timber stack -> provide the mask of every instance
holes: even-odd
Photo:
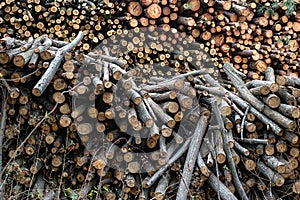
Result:
[[[78,31],[84,31],[84,38],[77,48],[87,53],[104,39],[113,35],[122,34],[126,30],[136,27],[158,27],[165,30],[175,28],[186,35],[194,37],[213,58],[214,65],[221,69],[224,63],[231,62],[240,71],[247,75],[249,79],[263,79],[265,70],[269,66],[274,67],[276,74],[299,77],[298,51],[299,47],[300,15],[298,2],[294,0],[272,1],[262,0],[248,1],[202,0],[165,0],[159,1],[155,0],[125,1],[71,0],[53,0],[49,1],[41,0],[31,0],[16,2],[10,0],[0,3],[1,10],[0,15],[0,38],[8,36],[25,40],[31,37],[38,38],[45,33],[52,39],[68,42],[73,39]]]
[[[147,80],[148,74],[139,67],[133,68],[125,61],[109,54],[114,50],[105,46],[87,54],[79,53],[73,50],[84,36],[80,31],[71,43],[56,41],[45,36],[35,39],[31,38],[26,41],[9,38],[1,38],[1,81],[4,94],[2,104],[1,129],[3,133],[3,168],[4,194],[14,196],[32,196],[37,198],[37,194],[49,198],[76,195],[81,198],[95,198],[101,196],[107,199],[130,199],[137,196],[141,199],[155,198],[159,199],[170,198],[184,199],[193,197],[197,199],[216,198],[246,199],[257,198],[262,195],[276,199],[290,193],[290,197],[297,197],[300,185],[298,170],[300,140],[297,132],[298,128],[300,93],[300,79],[288,76],[275,75],[273,68],[266,68],[265,79],[244,82],[243,75],[232,64],[226,63],[223,67],[228,79],[223,82],[217,79],[215,73],[211,68],[193,69],[187,67],[182,71],[169,67],[170,77],[165,77],[158,73]],[[151,152],[141,160],[134,158],[141,150]],[[100,141],[108,141],[114,143],[113,148]],[[81,100],[95,102],[91,105],[83,103]],[[118,170],[125,162],[126,170]],[[10,194],[7,187],[14,186]],[[164,49],[156,53],[161,55]]]
[[[299,49],[300,14],[298,2],[293,0],[270,1],[176,0],[105,1],[89,0],[30,0],[18,2],[7,0],[0,3],[0,73],[1,92],[0,143],[1,199],[61,199],[66,198],[75,199],[179,199],[296,199],[300,198],[299,151],[300,146],[299,131],[300,106]]]

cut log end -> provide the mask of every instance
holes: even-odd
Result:
[[[42,92],[37,88],[33,88],[32,93],[33,95],[38,97],[42,95]]]
[[[25,63],[25,60],[23,56],[17,55],[15,57],[14,55],[13,61],[14,65],[18,67],[23,67]]]
[[[4,52],[0,52],[0,64],[7,64],[10,60],[10,58],[8,54]]]

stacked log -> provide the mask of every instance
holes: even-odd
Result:
[[[1,10],[0,15],[0,22],[1,26],[0,35],[1,38],[6,36],[17,37],[20,39],[26,39],[30,37],[37,38],[44,34],[48,35],[50,37],[48,38],[69,42],[74,39],[78,31],[84,31],[84,37],[77,49],[84,51],[88,51],[105,38],[105,37],[110,36],[116,32],[122,31],[123,21],[127,19],[124,14],[125,6],[125,2],[121,3],[117,1],[110,1],[69,0],[65,1],[61,0],[56,1],[35,0],[33,1],[29,0],[18,2],[8,0],[0,3]],[[105,28],[109,26],[111,26],[108,31]],[[124,19],[115,17],[117,16],[125,18]]]
[[[300,20],[297,1],[291,0],[278,1],[248,2],[242,1],[184,0],[158,1],[154,0],[126,1],[70,0],[46,1],[40,0],[16,2],[8,0],[0,4],[0,22],[1,26],[0,37],[8,36],[21,39],[27,39],[31,36],[37,38],[46,33],[50,38],[67,42],[71,41],[79,30],[83,31],[85,36],[78,49],[87,52],[100,43],[106,38],[116,34],[122,34],[124,30],[139,27],[159,27],[165,30],[175,28],[187,35],[191,35],[199,42],[203,43],[204,47],[214,59],[214,65],[220,68],[227,62],[231,62],[237,69],[245,74],[251,79],[263,79],[266,67],[274,67],[276,74],[298,77],[299,43],[298,33]]]
[[[50,199],[55,197],[74,196],[81,198],[131,199],[137,196],[141,199],[155,198],[160,199],[176,197],[178,199],[197,198],[201,199],[216,198],[246,199],[257,198],[263,195],[266,199],[283,197],[288,193],[291,198],[298,198],[299,182],[298,166],[299,158],[298,121],[300,113],[298,104],[300,82],[298,78],[287,76],[277,75],[272,68],[266,68],[265,79],[245,82],[243,76],[233,65],[226,63],[223,67],[228,79],[222,83],[216,79],[210,67],[197,70],[188,67],[181,71],[170,67],[171,73],[170,77],[155,76],[144,80],[132,66],[139,63],[129,63],[130,57],[118,59],[113,53],[113,48],[104,47],[88,54],[77,53],[72,50],[79,44],[83,36],[81,31],[71,43],[56,41],[45,36],[25,41],[6,37],[0,41],[7,48],[1,52],[1,81],[4,94],[2,104],[0,129],[3,133],[2,153],[3,151],[2,172],[3,192],[6,197],[21,198],[30,197]],[[83,96],[91,101],[96,102],[94,107],[84,107],[89,104],[73,104],[72,100],[80,101]],[[136,160],[134,155],[141,150],[150,152],[151,157],[146,157],[142,160]],[[103,146],[100,150],[94,147],[105,139],[116,146]],[[171,58],[181,65],[185,61],[171,54]],[[127,167],[124,171],[117,167],[125,163]],[[180,124],[184,131],[176,131]],[[142,168],[149,169],[138,175]],[[170,140],[175,141],[174,145],[168,145]],[[162,50],[157,55],[168,54]],[[89,123],[91,119],[95,120],[99,123]],[[121,148],[120,154],[115,148]],[[133,52],[131,59],[136,56]]]
[[[268,2],[263,5],[257,1],[253,2],[233,1],[210,1],[190,0],[188,1],[149,1],[131,2],[128,6],[128,11],[132,17],[130,25],[133,27],[140,26],[157,26],[167,30],[174,27],[178,30],[182,31],[192,36],[198,41],[204,44],[210,54],[214,58],[215,66],[221,68],[224,63],[229,62],[233,63],[236,68],[245,74],[251,79],[263,79],[264,74],[266,67],[270,66],[275,67],[279,74],[286,75],[290,75],[298,77],[297,63],[299,46],[297,33],[299,30],[299,18],[296,11],[296,2],[292,1],[274,2]],[[291,19],[287,18],[292,15]]]

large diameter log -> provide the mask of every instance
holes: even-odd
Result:
[[[208,120],[209,116],[202,115],[199,120],[196,127],[188,153],[186,157],[186,161],[184,167],[182,175],[182,178],[179,185],[179,190],[178,188],[176,199],[178,200],[182,200],[187,199],[188,191],[188,190],[193,173],[193,171],[197,158],[200,148],[201,142],[203,138],[206,131],[206,128],[208,124]]]
[[[79,32],[79,33],[77,36],[72,42],[67,45],[63,47],[58,50],[56,56],[51,62],[48,68],[36,85],[34,87],[32,91],[33,95],[37,96],[41,96],[50,82],[53,78],[59,67],[66,52],[70,51],[73,48],[81,41],[84,35],[84,33],[83,32]]]

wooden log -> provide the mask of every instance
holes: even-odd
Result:
[[[277,92],[279,88],[278,84],[273,82],[267,81],[255,80],[253,80],[251,81],[247,83],[246,82],[246,87],[251,88],[262,86],[266,86],[269,87],[270,91],[273,92]]]
[[[179,189],[178,188],[176,199],[186,199],[187,197],[188,190],[186,186],[189,186],[192,175],[192,170],[194,167],[197,158],[201,143],[200,142],[205,134],[206,128],[208,121],[209,116],[201,116],[197,124],[196,133],[194,133],[192,142],[188,152],[183,172],[183,176],[180,182]]]
[[[224,199],[228,199],[235,200],[237,199],[233,194],[219,179],[212,173],[209,177],[207,181],[208,181],[208,183],[215,191],[219,192],[220,196]]]
[[[266,166],[263,162],[259,161],[257,163],[257,167],[260,173],[261,173],[268,178],[277,186],[282,186],[284,184],[285,180],[280,174],[276,173],[271,169]]]
[[[83,32],[79,32],[78,36],[69,44],[59,49],[55,58],[51,63],[47,70],[43,75],[39,81],[35,86],[32,91],[32,93],[36,96],[41,96],[52,79],[57,71],[57,70],[59,66],[62,61],[64,54],[69,51],[77,45],[83,37],[84,36]]]
[[[160,120],[169,127],[172,128],[174,127],[176,122],[175,121],[175,120],[163,111],[163,109],[150,98],[147,98],[149,99],[144,100],[148,102],[153,111]]]
[[[176,154],[174,154],[171,158],[166,160],[168,160],[166,164],[160,168],[158,169],[160,170],[156,171],[154,175],[148,180],[147,181],[146,186],[149,187],[153,185],[161,176],[168,168],[170,166],[180,157],[185,153],[188,148],[189,145],[191,141],[191,138],[188,138],[183,145],[177,150]]]
[[[162,176],[157,185],[155,189],[155,198],[161,200],[165,198],[166,193],[168,185],[170,180],[170,176],[168,172],[166,172],[166,174]]]

